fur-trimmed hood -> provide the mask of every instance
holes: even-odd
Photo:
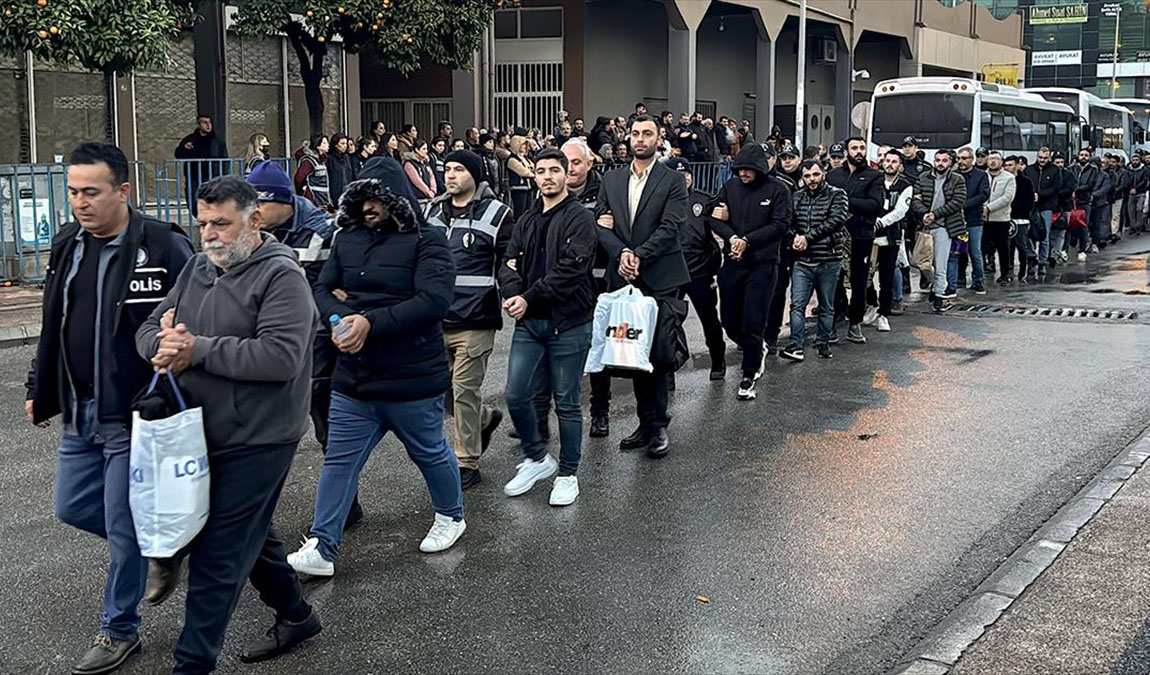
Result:
[[[405,232],[422,228],[425,223],[410,183],[403,169],[396,160],[386,157],[374,157],[363,166],[359,179],[347,185],[341,198],[337,220],[339,228],[350,228],[364,225],[362,207],[365,202],[371,200],[379,201],[386,207],[398,231]]]

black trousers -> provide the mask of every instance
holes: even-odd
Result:
[[[312,611],[304,600],[298,576],[287,562],[283,542],[270,524],[298,443],[284,445],[249,447],[210,457],[210,514],[202,530],[188,547],[188,583],[184,627],[176,645],[174,675],[199,675],[213,670],[223,645],[226,629],[248,578],[264,603],[275,610],[278,618],[294,621],[304,620]]]
[[[903,280],[901,276],[896,274],[898,253],[899,249],[897,245],[878,246],[877,264],[878,270],[878,297],[879,315],[889,318],[893,301],[893,289],[895,283],[902,284]]]
[[[852,238],[850,250],[850,279],[851,291],[848,309],[848,318],[851,325],[860,324],[864,317],[866,309],[866,291],[870,268],[870,258],[874,241],[873,239],[860,239]]]
[[[764,337],[767,344],[777,344],[778,338],[784,317],[784,312],[787,302],[787,292],[792,276],[794,261],[788,256],[783,256],[778,265],[778,271],[769,309]]]
[[[984,232],[984,246],[988,238],[990,245],[990,257],[997,253],[1000,278],[1012,275],[1013,267],[1013,262],[1011,253],[1010,222],[986,222]],[[1025,263],[1020,260],[1020,267],[1024,267]]]
[[[773,262],[752,265],[727,262],[720,271],[718,277],[721,302],[721,322],[729,337],[743,348],[742,374],[746,378],[752,378],[758,371],[762,364],[766,323],[778,272],[778,265]]]
[[[691,280],[686,287],[686,294],[702,325],[706,344],[713,363],[725,361],[726,345],[723,334],[723,329],[719,316],[717,286],[714,276],[707,276]]]
[[[599,373],[593,373],[589,375],[590,385],[590,411],[592,415],[606,415],[609,413],[611,397],[611,378],[609,374],[601,372]]]

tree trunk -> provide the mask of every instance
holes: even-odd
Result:
[[[323,116],[325,107],[321,86],[324,60],[327,49],[326,44],[303,32],[302,27],[297,23],[292,22],[286,30],[290,42],[298,58],[300,75],[304,85],[305,99],[308,109],[310,136],[332,133],[324,128]]]

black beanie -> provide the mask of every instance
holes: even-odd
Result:
[[[483,179],[483,160],[476,154],[467,150],[459,150],[449,153],[444,159],[444,165],[454,162],[463,166],[472,176],[477,187]]]

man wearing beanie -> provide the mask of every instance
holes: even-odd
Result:
[[[483,406],[481,391],[496,333],[502,326],[500,297],[496,289],[497,267],[507,247],[513,224],[509,208],[497,199],[489,184],[483,180],[483,160],[473,152],[464,150],[451,153],[444,158],[445,193],[429,203],[427,215],[428,225],[443,230],[456,267],[456,274],[453,300],[443,326],[452,384],[446,406],[453,413],[455,436],[452,446],[458,460],[462,488],[467,489],[480,481],[479,461],[502,417],[501,411]]]
[[[280,242],[292,248],[302,266],[313,290],[329,254],[335,227],[331,216],[307,199],[294,194],[293,186],[285,170],[278,163],[262,162],[253,169],[247,180],[257,191],[258,207],[255,216],[261,229],[270,233]],[[331,396],[331,377],[338,353],[331,341],[330,328],[322,316],[313,347],[313,375],[310,413],[317,441],[326,453],[328,421]],[[362,510],[357,497],[349,514],[347,524],[353,524],[363,518]]]

